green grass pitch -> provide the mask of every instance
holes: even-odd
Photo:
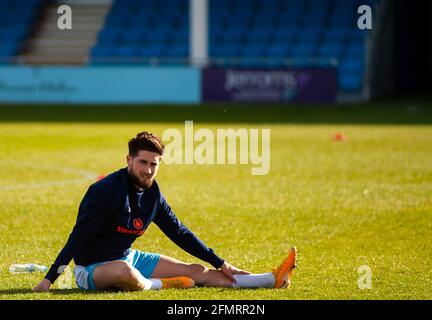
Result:
[[[235,106],[209,105],[201,107],[185,106],[108,107],[0,106],[0,299],[432,299],[432,105],[428,102],[411,103],[400,101],[348,106]],[[128,139],[139,131],[146,130],[159,134],[169,127],[183,130],[184,120],[192,120],[197,128],[269,128],[271,132],[271,170],[267,176],[251,176],[250,165],[162,165],[157,180],[178,217],[222,257],[232,264],[255,273],[267,272],[280,263],[290,245],[296,245],[299,253],[298,267],[294,272],[293,285],[287,290],[262,289],[252,290],[201,288],[128,293],[98,292],[82,292],[73,281],[72,289],[60,289],[56,283],[50,293],[32,293],[30,289],[44,277],[42,273],[15,275],[9,273],[9,266],[14,263],[37,263],[50,265],[65,243],[75,221],[78,205],[85,191],[98,175],[105,174],[124,166]],[[134,243],[134,248],[161,253],[189,262],[200,261],[178,248],[153,225]],[[371,289],[359,289],[360,266],[368,266],[372,273]],[[337,143],[331,138],[339,131],[348,139]]]

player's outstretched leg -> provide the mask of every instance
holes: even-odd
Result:
[[[183,276],[193,279],[196,285],[215,287],[232,287],[231,281],[224,275],[220,271],[209,269],[202,265],[198,264],[189,264],[164,255],[160,255],[160,258],[151,276],[152,279],[155,278],[176,277]]]
[[[237,282],[234,285],[221,271],[209,269],[199,264],[188,264],[180,261],[173,258],[161,255],[160,259],[153,272],[152,278],[159,278],[185,276],[192,279],[198,285],[213,287],[255,288],[286,288],[291,283],[292,271],[295,267],[297,252],[296,248],[292,247],[289,251],[287,256],[278,268],[274,268],[272,272],[259,274],[237,275],[233,275]]]
[[[295,247],[292,247],[289,251],[287,257],[283,261],[277,268],[273,268],[272,272],[264,273],[260,274],[240,275],[234,275],[234,277],[238,282],[232,286],[238,288],[285,288],[289,286],[291,282],[292,272],[296,265],[297,251]]]

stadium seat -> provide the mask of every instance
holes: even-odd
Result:
[[[103,30],[99,34],[95,48],[90,52],[91,56],[99,58],[104,54],[110,53],[118,58],[117,61],[128,63],[136,57],[139,64],[141,60],[140,57],[151,57],[158,58],[163,54],[166,56],[178,56],[187,57],[189,53],[188,41],[189,35],[188,10],[189,0],[166,0],[162,3],[156,0],[115,0],[104,22]]]
[[[103,31],[98,34],[98,44],[103,45],[114,45],[118,43],[119,43],[121,38],[124,33],[119,29],[110,31],[105,30]]]
[[[326,41],[343,41],[346,39],[348,31],[346,28],[330,28],[326,30],[325,31],[323,35],[323,40]]]
[[[364,58],[365,54],[365,46],[363,41],[359,42],[355,41],[354,42],[350,42],[347,46],[345,50],[345,55],[348,57],[360,58],[360,59]]]
[[[357,58],[345,58],[340,62],[339,69],[341,73],[348,72],[361,73],[363,70],[365,65],[364,60],[365,59]]]
[[[292,41],[297,38],[298,34],[302,31],[298,28],[291,28],[289,29],[277,29],[272,32],[270,36],[273,42],[282,43],[289,41]]]
[[[114,51],[113,49],[114,56],[118,57],[122,57],[129,58],[138,57],[139,54],[138,47],[133,45],[122,45],[116,47]]]
[[[92,48],[91,53],[92,56],[98,58],[102,57],[109,58],[113,57],[114,55],[114,47],[110,46],[104,46],[100,45]]]
[[[279,43],[278,44],[274,44],[267,48],[266,51],[266,55],[270,57],[280,57],[291,56],[292,52],[292,46],[286,43],[285,44]]]
[[[139,32],[126,32],[120,36],[119,41],[120,42],[124,45],[125,44],[129,44],[129,45],[133,44],[137,44],[139,45],[144,43],[149,40],[148,34],[141,30],[137,31]]]
[[[318,54],[322,57],[336,57],[336,58],[340,57],[343,51],[343,43],[340,41],[333,41],[331,42],[325,42],[320,48]]]
[[[2,42],[0,46],[0,57],[10,57],[15,56],[18,52],[18,43],[15,41],[11,41],[13,42]]]
[[[178,44],[176,45],[166,46],[168,47],[164,50],[163,48],[161,55],[165,57],[183,58],[188,56],[189,50],[187,45]]]
[[[306,42],[301,42],[295,45],[293,48],[291,53],[293,57],[314,57],[316,54],[316,43],[312,41],[309,42],[305,41]]]
[[[339,76],[338,85],[339,83],[339,88],[343,91],[357,91],[361,90],[362,86],[362,79],[361,75],[354,73],[340,73]]]
[[[2,62],[12,62],[14,56],[18,55],[23,43],[28,36],[33,26],[33,22],[41,4],[41,0],[30,0],[26,1],[8,0],[0,0],[0,54]]]
[[[262,44],[257,43],[253,43],[248,45],[242,46],[239,52],[239,56],[244,57],[264,57],[265,55],[266,49],[264,45]]]
[[[146,45],[148,46],[143,46],[138,48],[138,56],[143,57],[157,57],[161,55],[161,47],[158,45]]]

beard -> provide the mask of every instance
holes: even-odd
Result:
[[[152,178],[148,178],[146,177],[145,179],[140,176],[136,174],[131,170],[128,170],[128,174],[131,181],[135,186],[141,189],[147,189],[151,187],[153,183],[154,179]]]

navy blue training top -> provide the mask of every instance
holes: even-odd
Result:
[[[75,264],[85,266],[94,263],[119,259],[125,256],[130,252],[132,243],[145,232],[152,221],[162,230],[162,232],[181,248],[190,254],[209,263],[216,268],[220,268],[224,261],[214,253],[212,249],[207,247],[198,237],[179,221],[160,191],[155,180],[152,186],[141,193],[131,184],[126,167],[111,174],[90,186],[80,204],[76,223],[65,246],[61,251],[45,277],[53,283],[59,276],[60,267],[68,265],[73,258]]]

